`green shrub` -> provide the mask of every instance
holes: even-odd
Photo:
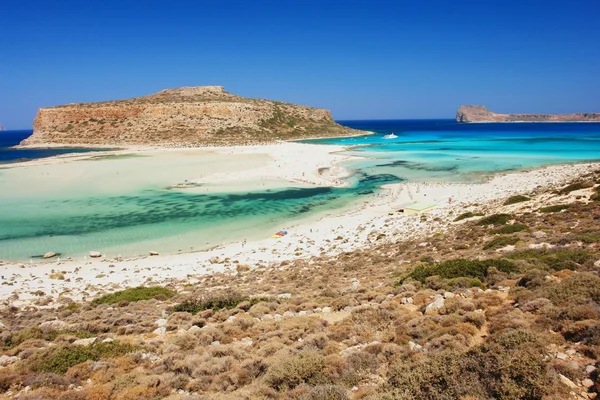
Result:
[[[349,400],[350,398],[346,393],[344,389],[338,386],[332,385],[318,385],[313,387],[309,388],[307,392],[300,396],[299,400]]]
[[[593,182],[589,181],[585,181],[587,182],[577,182],[569,185],[561,189],[558,193],[561,194],[567,194],[573,191],[579,190],[591,187],[593,186]]]
[[[446,351],[419,358],[400,359],[390,366],[389,376],[386,393],[378,399],[453,399],[466,398],[516,400],[541,400],[552,382],[549,380],[547,364],[539,354],[544,354],[544,348],[533,335],[522,331],[511,330],[465,353]]]
[[[569,239],[576,241],[580,241],[587,244],[597,243],[600,242],[600,230],[586,230],[586,231],[575,233],[569,236]]]
[[[322,355],[315,351],[305,350],[286,358],[282,358],[269,368],[266,376],[266,380],[269,385],[275,389],[280,390],[287,390],[292,389],[301,384],[305,384],[314,385],[327,383],[327,379],[324,373],[325,367],[325,361]]]
[[[585,272],[575,274],[554,285],[541,289],[541,295],[552,301],[555,305],[560,306],[571,307],[577,305],[585,305],[594,302],[600,305],[600,277],[594,274]]]
[[[513,245],[520,241],[521,240],[517,237],[511,236],[499,236],[489,242],[483,246],[483,250],[487,250],[499,248],[509,245]]]
[[[185,300],[185,301],[174,306],[174,311],[179,312],[188,312],[194,314],[198,313],[198,312],[210,309],[217,311],[223,309],[231,309],[236,307],[243,302],[250,302],[249,308],[250,307],[262,301],[271,301],[267,298],[251,298],[234,294],[221,294],[219,295],[209,296]]]
[[[528,229],[528,226],[527,226],[523,224],[514,224],[512,225],[507,225],[492,231],[493,234],[509,234],[518,232],[523,231]]]
[[[542,213],[550,213],[559,212],[566,209],[570,208],[570,205],[565,205],[556,205],[544,207],[540,208],[538,211]]]
[[[43,331],[38,327],[34,327],[15,332],[11,332],[2,336],[0,340],[2,340],[1,344],[4,349],[8,349],[13,348],[26,341],[38,339],[38,340],[51,341],[55,340],[58,336],[63,335],[74,336],[78,338],[88,338],[96,336],[94,333],[84,330],[74,331],[57,331],[51,330]]]
[[[494,268],[502,272],[509,273],[517,271],[517,266],[508,260],[500,259],[472,260],[464,259],[454,259],[445,261],[431,265],[419,265],[404,279],[411,278],[425,284],[427,278],[433,276],[438,276],[445,279],[450,279],[462,277],[467,277],[476,278],[482,280],[487,276],[489,268]]]
[[[152,299],[167,299],[172,297],[176,294],[168,289],[156,286],[154,287],[141,287],[131,288],[120,291],[94,299],[93,303],[98,305],[101,304],[114,304],[122,301],[133,302]]]
[[[509,253],[504,256],[507,258],[517,260],[525,260],[531,263],[544,265],[553,270],[571,269],[575,270],[579,269],[583,266],[587,266],[595,258],[588,251],[575,249],[527,249]]]
[[[476,216],[482,216],[485,214],[479,213],[468,212],[461,214],[454,219],[455,222]]]
[[[510,220],[511,216],[508,214],[496,214],[483,218],[477,222],[477,225],[483,226],[484,225],[504,225]]]
[[[27,360],[32,371],[37,372],[47,372],[51,373],[64,374],[69,368],[89,360],[96,361],[107,358],[115,358],[135,351],[140,348],[132,345],[115,342],[108,343],[99,343],[89,346],[69,345],[61,347],[51,348],[33,356]]]
[[[527,201],[531,200],[530,198],[522,195],[517,195],[509,197],[505,202],[504,205],[509,205]]]

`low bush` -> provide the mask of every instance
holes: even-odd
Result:
[[[93,300],[93,304],[99,305],[100,304],[113,304],[121,302],[121,301],[134,302],[142,300],[157,299],[167,299],[172,297],[176,294],[168,289],[161,287],[137,287],[115,292]]]
[[[174,311],[179,312],[188,312],[192,314],[195,314],[201,311],[212,309],[214,312],[222,309],[231,309],[236,307],[242,303],[248,302],[247,309],[262,301],[268,301],[271,299],[265,298],[252,298],[246,297],[236,294],[220,294],[185,300],[184,302],[183,302],[174,306]]]
[[[483,218],[477,222],[477,225],[483,226],[488,225],[504,225],[510,220],[511,216],[508,214],[496,214]]]
[[[513,224],[511,225],[507,225],[492,231],[493,234],[508,234],[515,233],[527,230],[528,228],[529,227],[523,224]]]
[[[441,399],[478,398],[541,400],[546,393],[550,384],[547,364],[540,355],[544,353],[544,348],[533,335],[523,331],[512,330],[491,339],[489,343],[481,345],[465,353],[445,351],[422,358],[401,359],[391,366],[387,388],[384,396],[373,397],[383,399]]]
[[[560,271],[558,270],[569,269],[576,270],[589,265],[594,259],[593,255],[587,251],[575,249],[527,249],[509,253],[504,257],[515,260],[525,260],[535,265],[543,265],[553,270]]]
[[[554,304],[558,306],[571,307],[578,305],[586,305],[592,302],[596,303],[596,305],[600,304],[600,277],[591,273],[584,272],[572,275],[560,282],[551,286],[542,288],[539,293],[543,297],[549,299]]]
[[[577,182],[569,185],[561,189],[558,193],[561,194],[567,194],[573,191],[579,190],[592,187],[593,186],[593,182],[589,181],[585,181],[583,182]]]
[[[556,205],[544,207],[540,208],[538,211],[542,213],[550,213],[559,212],[566,209],[570,208],[570,205],[565,205]]]
[[[315,385],[328,383],[324,372],[326,364],[323,356],[316,351],[308,350],[304,350],[294,355],[281,359],[269,368],[266,377],[267,383],[273,388],[282,391],[292,389],[301,384]]]
[[[45,372],[59,374],[64,374],[69,368],[89,360],[94,361],[107,358],[114,358],[136,351],[139,347],[127,344],[116,342],[111,342],[107,343],[100,343],[89,346],[84,346],[74,345],[51,348],[34,355],[27,360],[32,371],[37,372]]]
[[[509,197],[505,202],[504,205],[510,205],[514,204],[531,200],[530,198],[522,195],[517,195]]]
[[[401,283],[407,278],[411,278],[425,284],[427,278],[433,276],[438,276],[445,279],[450,279],[464,277],[476,278],[481,280],[486,278],[489,268],[494,268],[499,271],[507,273],[517,272],[517,265],[510,261],[502,259],[470,260],[466,259],[453,259],[430,265],[419,265],[404,278]]]
[[[521,240],[517,237],[511,236],[499,236],[487,243],[483,246],[483,250],[487,250],[499,248],[510,245],[514,245]]]
[[[454,219],[454,223],[455,222],[476,216],[482,216],[485,214],[479,213],[467,212],[462,214],[461,214]]]

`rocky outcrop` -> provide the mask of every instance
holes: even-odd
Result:
[[[600,113],[586,113],[564,114],[500,114],[492,112],[483,106],[477,105],[461,105],[457,112],[456,121],[460,123],[485,122],[600,122]]]
[[[245,98],[226,92],[221,86],[170,88],[151,95],[125,100],[94,103],[71,104],[40,109],[35,119],[33,135],[22,142],[21,145],[37,146],[54,145],[102,145],[106,146],[125,145],[144,145],[172,147],[193,147],[198,146],[266,143],[275,141],[333,136],[348,136],[365,133],[344,127],[334,122],[330,112],[326,110],[267,100]]]

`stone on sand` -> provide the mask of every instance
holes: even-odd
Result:
[[[97,258],[101,257],[102,254],[100,252],[96,251],[90,251],[89,254],[89,256],[93,258]]]
[[[47,252],[43,255],[44,260],[45,259],[51,258],[56,256],[56,253],[51,251]]]

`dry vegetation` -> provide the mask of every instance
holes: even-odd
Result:
[[[475,219],[477,212],[452,224],[450,231],[414,242],[387,243],[371,249],[253,269],[240,269],[236,276],[221,274],[206,276],[198,286],[172,287],[167,290],[137,288],[81,304],[66,300],[58,310],[36,306],[3,308],[0,317],[5,326],[0,334],[2,350],[0,385],[4,398],[77,400],[82,399],[361,399],[368,400],[401,399],[546,399],[595,398],[600,387],[597,370],[600,357],[600,203],[597,199],[599,174],[589,175],[595,184],[575,189],[580,193],[568,208],[558,207],[551,211],[531,209],[529,200],[509,201],[494,213]],[[553,194],[555,204],[562,204],[571,193],[563,191]]]

